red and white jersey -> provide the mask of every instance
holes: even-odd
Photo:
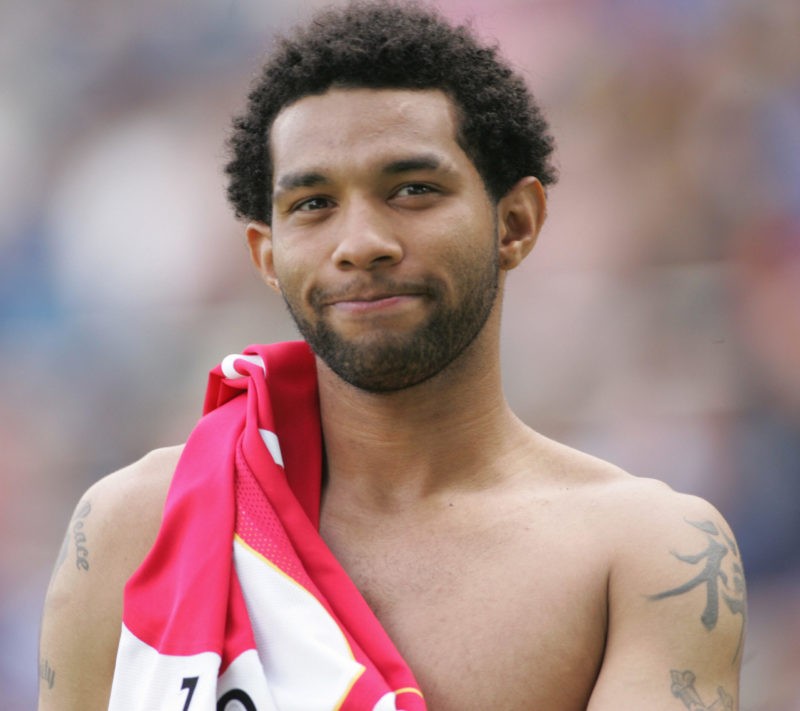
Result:
[[[210,375],[203,417],[189,438],[173,478],[156,544],[126,585],[122,628],[109,711],[424,711],[426,705],[412,673],[355,586],[318,534],[322,457],[314,356],[304,342],[249,347],[244,354],[229,355]]]

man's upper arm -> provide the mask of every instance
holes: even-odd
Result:
[[[48,589],[43,613],[40,642],[40,666],[39,711],[95,710],[107,708],[121,626],[123,588],[128,578],[150,548],[158,529],[165,495],[180,449],[174,448],[153,453],[139,462],[99,481],[81,498],[69,523]]]
[[[609,631],[603,664],[588,710],[640,708],[668,711],[713,709],[717,711],[738,709],[738,682],[743,649],[746,608],[746,594],[741,559],[733,534],[720,514],[707,502],[660,488],[648,492],[643,501],[630,501],[631,515],[626,518],[609,583]]]

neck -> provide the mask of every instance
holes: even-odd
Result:
[[[498,324],[487,323],[482,333],[470,347],[442,372],[421,384],[393,393],[368,393],[345,383],[322,363],[318,364],[321,412],[328,471],[328,486],[326,497],[345,490],[357,498],[362,506],[393,509],[431,497],[490,486],[503,472],[502,455],[513,451],[528,430],[511,412],[503,395],[499,362]]]

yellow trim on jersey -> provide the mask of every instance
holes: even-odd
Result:
[[[331,615],[321,602],[305,587],[261,553],[255,549],[242,538],[238,533],[234,533],[234,542],[238,542],[244,549],[263,561],[271,568],[292,583],[310,597],[323,608],[326,614]],[[352,649],[346,636],[342,631],[337,621],[331,618],[340,634],[351,657],[359,666],[361,670],[353,683],[363,674],[365,668],[361,663],[357,661],[353,653]]]
[[[412,693],[424,698],[423,693],[419,689],[412,687],[404,687],[406,688],[399,689],[394,692],[395,694],[408,693]]]
[[[238,542],[244,549],[260,559],[275,571],[295,585],[321,605],[319,601],[312,593],[296,580],[261,553],[254,548],[242,538],[240,534],[234,532],[234,542]],[[333,711],[338,711],[346,700],[354,686],[366,670],[364,666],[356,660],[348,640],[340,628],[338,623],[334,620],[337,628],[342,636],[349,654],[359,667],[359,671],[351,681],[342,696],[334,707]],[[395,695],[403,693],[412,693],[424,698],[421,690],[413,687],[406,687],[393,691]]]
[[[358,674],[354,677],[334,707],[333,711],[338,711],[347,699],[354,686],[363,674],[365,672],[366,668],[360,665],[360,670]]]

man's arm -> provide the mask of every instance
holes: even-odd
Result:
[[[99,481],[81,498],[69,523],[47,592],[42,620],[39,667],[39,711],[87,711],[107,709],[122,618],[122,593],[126,580],[138,566],[152,545],[159,527],[164,500],[181,448],[175,447],[156,451],[138,462]]]
[[[700,498],[676,494],[663,486],[644,484],[625,504],[627,513],[620,523],[622,530],[609,579],[609,626],[604,662],[588,707],[589,711],[630,708],[670,711],[734,711],[738,708],[739,682],[746,618],[746,591],[741,559],[733,534],[719,512]]]

